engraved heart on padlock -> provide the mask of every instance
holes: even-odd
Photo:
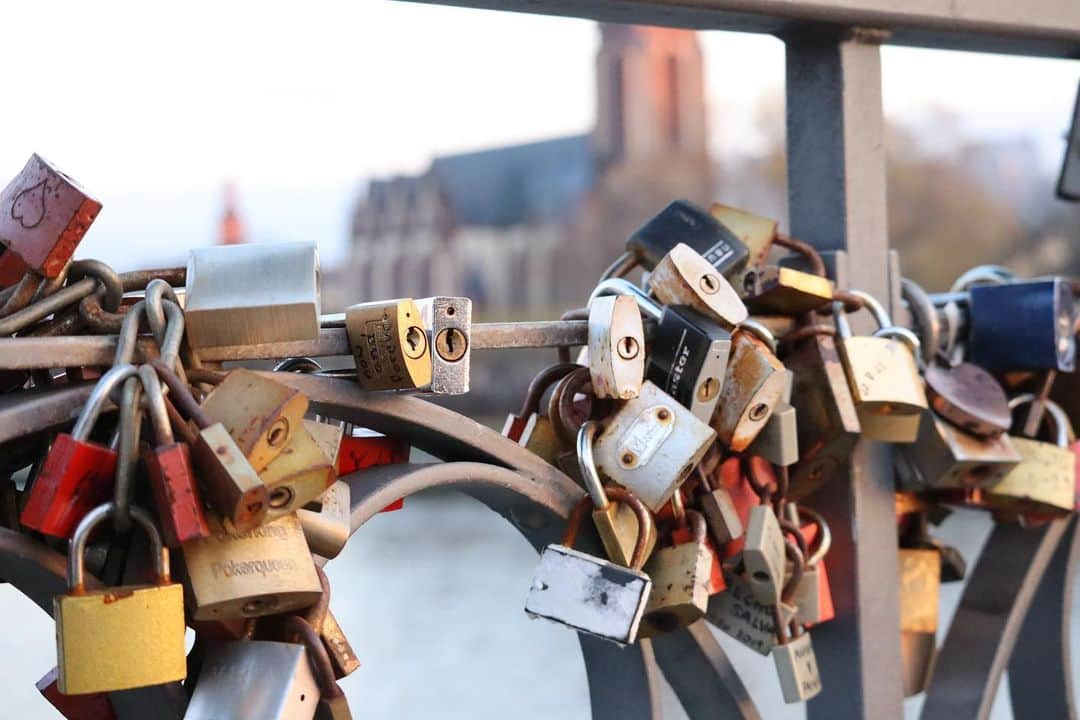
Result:
[[[18,193],[12,205],[11,212],[12,218],[17,221],[26,229],[32,229],[36,227],[44,220],[45,212],[46,180],[42,179],[39,183]]]

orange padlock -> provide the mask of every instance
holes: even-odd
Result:
[[[410,449],[408,443],[398,439],[385,436],[363,429],[353,429],[342,437],[336,465],[338,477],[379,465],[396,464],[408,462]],[[403,508],[403,499],[399,498],[385,508],[381,512],[395,511]]]

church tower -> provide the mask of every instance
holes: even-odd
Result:
[[[681,156],[685,159],[707,159],[707,135],[702,54],[696,32],[678,29],[609,24],[600,24],[601,43],[597,58],[597,120],[593,139],[598,157],[604,164],[634,164],[654,162],[661,157]]]

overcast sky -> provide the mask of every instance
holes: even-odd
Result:
[[[594,23],[583,21],[375,0],[338,2],[187,2],[182,4],[53,2],[13,4],[5,8],[0,54],[5,69],[4,142],[0,144],[0,178],[12,177],[34,150],[51,159],[100,196],[106,206],[80,251],[122,265],[183,257],[183,246],[212,241],[222,180],[237,181],[249,226],[257,239],[318,239],[331,259],[341,254],[354,190],[369,175],[422,170],[432,155],[581,131],[590,127],[594,111],[592,62],[598,38]],[[1056,164],[1080,73],[1079,63],[891,48],[884,53],[886,111],[908,121],[936,106],[954,111],[967,132],[997,137],[1030,136],[1042,152],[1033,162]],[[761,97],[783,88],[783,47],[774,38],[714,32],[703,35],[714,149],[755,147],[754,110]]]

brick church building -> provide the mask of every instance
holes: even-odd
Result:
[[[591,133],[436,158],[422,175],[372,179],[356,208],[352,220],[351,254],[345,268],[350,285],[372,298],[442,294],[470,296],[481,313],[534,309],[541,312],[583,303],[602,269],[618,254],[628,233],[676,196],[707,203],[714,187],[708,150],[702,54],[694,31],[602,24],[596,64],[597,118]]]

